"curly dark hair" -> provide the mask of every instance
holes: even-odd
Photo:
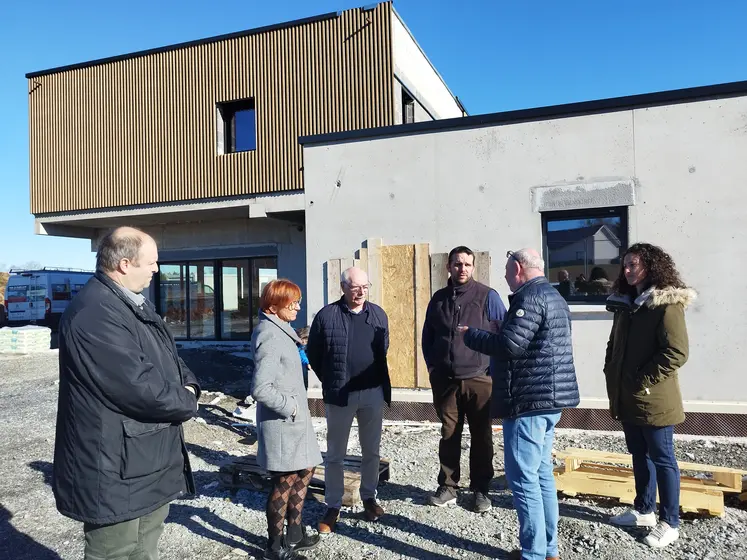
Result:
[[[624,257],[630,254],[635,254],[640,258],[647,273],[647,281],[658,288],[664,288],[668,287],[683,288],[687,287],[682,280],[672,257],[660,247],[646,243],[636,243],[630,247],[623,256],[618,277],[612,290],[620,294],[630,295],[634,297],[637,295],[635,288],[627,283],[624,272]]]

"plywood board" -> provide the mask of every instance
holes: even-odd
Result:
[[[448,279],[448,273],[447,269],[448,255],[447,253],[435,253],[430,256],[431,267],[430,265],[431,275],[431,296],[440,289],[446,287]]]
[[[327,303],[331,303],[340,299],[342,295],[340,284],[340,275],[341,271],[340,266],[340,259],[332,259],[327,261]]]
[[[490,270],[491,266],[491,261],[489,252],[475,252],[475,267],[474,278],[479,282],[488,286],[491,286],[491,274]]]
[[[368,261],[368,274],[371,285],[369,293],[369,300],[374,303],[383,306],[383,293],[384,289],[383,280],[382,257],[382,238],[367,239]]]
[[[383,306],[389,317],[390,339],[388,362],[392,386],[400,388],[416,388],[415,309],[414,269],[415,249],[414,245],[403,245],[401,246],[385,246],[380,248],[380,262],[384,264],[382,269],[383,291]],[[372,267],[374,252],[369,244],[369,267]]]
[[[422,333],[427,309],[431,294],[431,274],[430,265],[429,244],[415,244],[414,249],[414,281],[415,303],[415,343],[416,365],[416,379],[417,387],[424,388],[430,388],[429,375],[422,353]]]

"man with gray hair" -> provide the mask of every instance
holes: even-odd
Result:
[[[509,558],[527,560],[558,560],[557,528],[558,522],[558,506],[551,454],[555,427],[560,418],[562,409],[577,406],[580,400],[573,358],[571,332],[571,315],[566,301],[544,276],[544,263],[538,252],[530,248],[507,253],[506,280],[513,294],[509,297],[510,305],[498,333],[464,327],[457,328],[464,333],[465,346],[491,356],[491,374],[493,378],[492,410],[494,416],[503,419],[505,471],[519,520],[521,550],[513,551]]]
[[[85,560],[158,560],[158,544],[171,501],[195,490],[181,424],[195,415],[200,391],[196,378],[178,356],[174,340],[165,323],[142,294],[158,270],[156,241],[138,229],[121,227],[106,235],[99,243],[96,274],[81,290],[65,311],[61,320],[59,359],[60,378],[53,475],[53,489],[58,510],[64,515],[84,523]]]
[[[365,516],[370,521],[377,521],[385,512],[375,498],[379,478],[380,448],[384,404],[391,403],[391,385],[387,361],[389,338],[388,319],[384,309],[366,300],[370,285],[366,272],[354,266],[344,271],[341,278],[342,298],[325,306],[316,315],[311,325],[307,348],[308,359],[312,369],[321,380],[327,420],[327,451],[325,461],[325,499],[328,510],[319,524],[319,532],[324,534],[333,532],[340,513],[344,491],[344,473],[343,466],[353,419],[357,418],[362,457],[360,496],[363,502]]]

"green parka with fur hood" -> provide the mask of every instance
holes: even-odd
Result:
[[[607,307],[615,312],[613,325],[607,347],[604,370],[612,418],[638,425],[660,427],[684,423],[685,417],[678,377],[678,371],[688,360],[689,344],[685,320],[685,310],[697,297],[696,292],[688,288],[670,288],[658,289],[652,286],[633,301],[627,296],[613,295],[608,300]]]

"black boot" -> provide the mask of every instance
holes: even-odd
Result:
[[[263,556],[263,560],[306,560],[306,557],[299,554],[284,544],[284,540],[282,536],[278,537],[272,537],[268,538],[268,544]]]
[[[314,549],[320,542],[322,538],[318,535],[313,535],[311,536],[306,533],[305,525],[301,524],[299,525],[288,525],[287,529],[285,542],[288,549],[295,551],[304,551]]]

